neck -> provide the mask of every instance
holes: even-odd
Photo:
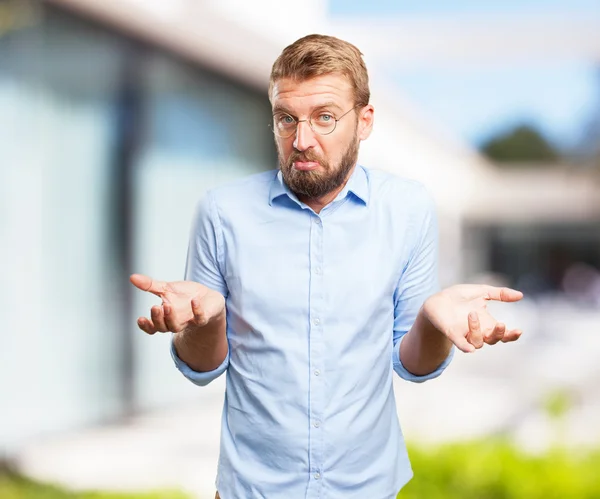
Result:
[[[329,192],[323,196],[316,198],[312,198],[305,196],[297,195],[299,200],[304,203],[311,208],[314,212],[318,214],[321,210],[335,199],[339,193],[343,190],[354,171],[356,167],[356,164],[350,171],[347,176],[343,183],[337,188]]]

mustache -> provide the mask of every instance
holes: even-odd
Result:
[[[290,167],[295,161],[304,162],[317,162],[323,164],[322,159],[315,153],[310,150],[308,150],[301,152],[293,152],[290,156],[287,163]]]

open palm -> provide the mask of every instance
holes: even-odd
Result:
[[[517,340],[521,334],[519,329],[507,330],[506,325],[496,320],[487,309],[487,305],[490,300],[496,300],[506,302],[517,302],[524,296],[521,292],[508,288],[502,288],[485,285],[476,285],[462,284],[447,288],[431,297],[424,303],[423,310],[424,314],[434,327],[443,333],[461,350],[465,352],[471,352],[482,347],[486,343],[492,345],[499,341],[508,342]]]
[[[194,281],[178,281],[170,282],[154,280],[148,276],[137,274],[133,274],[129,279],[137,288],[154,294],[162,299],[162,304],[151,307],[151,318],[139,317],[138,326],[148,334],[153,334],[157,332],[180,332],[189,325],[202,326],[225,313],[225,299],[220,293]]]

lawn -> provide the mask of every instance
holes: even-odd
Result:
[[[86,492],[79,493],[69,492],[61,488],[55,486],[34,482],[9,472],[0,472],[0,499],[191,499],[190,496],[181,493],[170,491],[132,494],[122,493]]]

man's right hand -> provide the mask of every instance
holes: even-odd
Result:
[[[140,317],[137,322],[140,329],[149,334],[153,334],[157,332],[169,332],[178,333],[190,326],[203,327],[225,316],[225,299],[220,293],[193,281],[179,281],[173,282],[157,281],[145,275],[134,274],[129,278],[133,285],[144,291],[152,293],[162,299],[162,305],[156,305],[151,308],[151,319],[144,317]]]

